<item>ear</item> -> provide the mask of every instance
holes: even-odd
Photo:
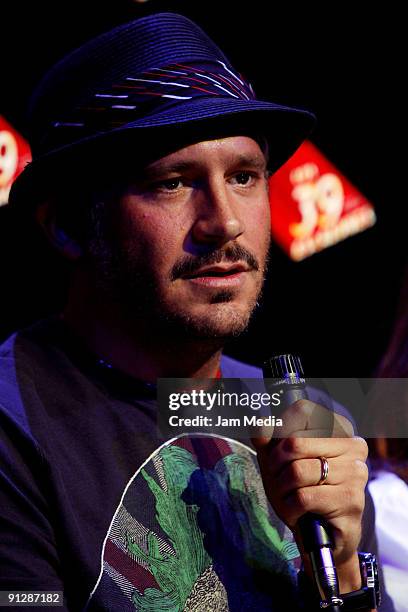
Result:
[[[71,261],[76,261],[82,256],[83,252],[78,242],[64,231],[57,222],[56,205],[53,200],[48,200],[38,206],[35,213],[35,217],[37,222],[45,233],[52,246],[58,250],[61,255]]]

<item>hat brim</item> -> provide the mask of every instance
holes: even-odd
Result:
[[[30,162],[13,183],[9,197],[9,204],[13,206],[35,206],[45,196],[48,184],[55,171],[59,172],[75,170],[75,163],[81,154],[97,151],[99,157],[102,150],[112,150],[112,145],[125,136],[140,150],[147,141],[152,147],[152,137],[157,143],[160,151],[161,139],[172,141],[182,127],[184,134],[191,129],[191,135],[198,129],[203,139],[208,125],[209,139],[213,138],[214,129],[239,135],[252,130],[266,138],[269,146],[269,167],[273,172],[287,161],[311,132],[316,122],[315,116],[308,111],[257,100],[247,100],[228,98],[196,98],[182,104],[179,104],[108,131],[95,133],[48,152]],[[122,149],[118,148],[114,155],[116,160]]]

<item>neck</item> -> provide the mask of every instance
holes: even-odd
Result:
[[[220,340],[196,338],[189,338],[181,334],[157,332],[158,326],[140,317],[130,318],[125,316],[118,304],[111,304],[95,297],[92,299],[82,292],[76,296],[70,295],[69,301],[61,316],[73,333],[81,339],[92,353],[117,369],[145,382],[156,382],[158,377],[189,378],[215,378],[219,368],[222,347]]]

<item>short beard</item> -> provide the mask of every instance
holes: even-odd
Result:
[[[156,336],[188,340],[198,339],[211,342],[219,346],[245,332],[256,309],[259,306],[268,263],[266,259],[257,294],[244,312],[239,312],[232,306],[228,309],[228,303],[232,301],[234,294],[229,290],[220,290],[213,295],[210,303],[214,308],[213,316],[209,319],[199,319],[179,309],[174,310],[160,297],[152,275],[139,266],[138,255],[121,248],[111,229],[112,225],[108,218],[108,204],[100,202],[94,204],[91,214],[91,228],[88,240],[87,258],[92,274],[95,286],[102,299],[117,305],[126,320]],[[202,266],[220,262],[226,257],[231,261],[245,260],[251,269],[258,270],[259,265],[252,255],[236,244],[225,249],[211,252],[201,257],[182,257],[175,265],[171,273],[173,281],[187,271],[193,272]],[[218,303],[220,308],[215,308]]]

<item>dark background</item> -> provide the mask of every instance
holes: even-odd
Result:
[[[223,49],[235,65],[253,84],[258,96],[312,109],[318,117],[318,126],[311,139],[322,151],[375,206],[378,219],[376,227],[298,263],[291,262],[277,246],[273,246],[270,277],[267,283],[263,307],[256,316],[249,333],[228,348],[229,353],[257,364],[271,353],[297,351],[303,356],[306,372],[313,376],[370,376],[386,347],[395,314],[406,258],[406,173],[405,132],[407,105],[402,95],[406,73],[402,14],[390,4],[366,3],[366,10],[356,12],[361,3],[285,3],[251,0],[245,3],[192,1],[184,2],[151,0],[143,4],[122,0],[107,2],[72,2],[3,2],[0,11],[3,54],[0,84],[0,113],[25,136],[24,110],[29,92],[44,71],[64,54],[90,37],[137,16],[160,10],[181,12],[197,21]],[[35,246],[22,238],[25,227],[13,234],[9,227],[7,206],[0,209],[0,262],[3,280],[0,286],[0,337],[4,338],[12,330],[54,310],[61,296],[61,279],[57,270],[35,254]]]

